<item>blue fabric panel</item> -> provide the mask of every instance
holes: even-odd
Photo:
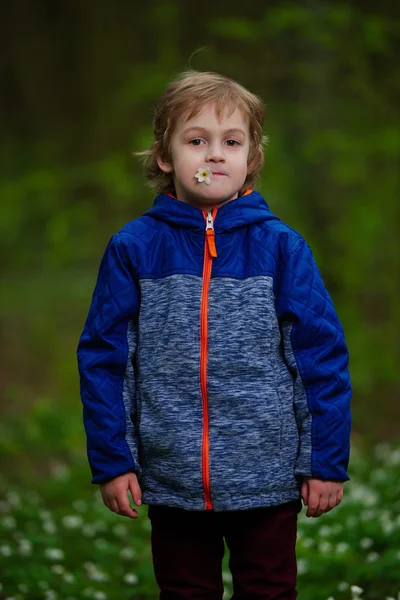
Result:
[[[282,269],[278,291],[277,311],[281,322],[287,321],[293,324],[290,330],[290,338],[285,344],[290,343],[298,372],[306,392],[308,409],[312,417],[311,430],[312,449],[311,456],[311,470],[314,477],[345,481],[349,479],[346,469],[349,461],[349,436],[351,427],[350,400],[352,392],[348,369],[349,356],[343,330],[310,248],[304,240],[299,240],[293,247]],[[303,433],[308,437],[307,426]],[[288,361],[293,363],[293,359],[289,356]]]
[[[84,423],[87,437],[87,453],[93,476],[92,483],[100,483],[139,467],[133,443],[127,441],[127,436],[132,435],[132,428],[127,422],[127,415],[130,411],[129,401],[123,391],[133,387],[132,374],[126,367],[133,353],[134,336],[128,341],[130,322],[136,323],[139,304],[138,288],[132,273],[132,267],[119,235],[114,235],[108,244],[99,268],[99,273],[86,323],[78,345],[78,364],[81,377],[80,381]],[[131,383],[126,382],[127,372]]]

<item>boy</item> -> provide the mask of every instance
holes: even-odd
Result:
[[[103,501],[111,511],[136,519],[137,511],[129,506],[129,489],[136,505],[148,503],[154,568],[162,599],[223,598],[221,566],[225,537],[229,550],[235,600],[257,598],[296,599],[296,520],[303,500],[309,517],[317,517],[339,504],[348,475],[351,387],[348,369],[349,358],[343,330],[310,249],[301,235],[274,215],[261,195],[253,189],[263,162],[263,102],[232,79],[216,74],[188,71],[167,86],[155,112],[153,145],[144,154],[146,175],[158,193],[152,208],[113,235],[103,256],[90,310],[78,347],[78,355],[88,454],[94,484],[100,484]]]

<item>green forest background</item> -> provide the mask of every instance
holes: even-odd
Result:
[[[309,242],[343,325],[349,349],[353,396],[352,454],[359,448],[368,459],[398,464],[393,456],[381,451],[399,443],[400,402],[399,287],[400,245],[399,241],[400,77],[400,3],[393,1],[254,1],[250,3],[223,1],[214,5],[166,0],[100,2],[4,1],[0,23],[1,122],[0,169],[1,326],[0,367],[1,402],[0,415],[1,493],[5,513],[20,507],[16,499],[29,489],[36,501],[63,513],[75,501],[94,493],[86,453],[75,348],[88,310],[102,253],[113,232],[151,207],[155,195],[144,183],[140,163],[132,154],[151,144],[153,108],[166,83],[183,69],[212,70],[231,76],[263,98],[266,104],[265,133],[269,138],[259,189],[273,212],[302,234]],[[138,561],[136,571],[143,569],[140,592],[115,597],[156,598],[149,562],[148,531],[143,525],[144,562]],[[31,599],[43,597],[31,587],[52,577],[49,570],[37,575],[38,565],[28,561],[23,572],[32,572],[28,593],[12,589],[12,595]],[[20,584],[20,564],[14,559],[0,575],[10,588]],[[99,506],[100,519],[124,520]],[[47,544],[32,525],[31,544]],[[22,511],[16,529],[29,531]],[[334,599],[349,597],[349,588],[343,587]],[[349,474],[357,482],[356,458]],[[368,598],[378,598],[371,583],[369,594]],[[307,599],[320,597],[309,590]]]

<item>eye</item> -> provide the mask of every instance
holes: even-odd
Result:
[[[196,138],[194,139],[189,141],[189,145],[190,144],[197,146],[202,145],[200,144],[204,142],[204,141],[198,138]]]
[[[227,142],[228,146],[233,147],[236,145],[240,145],[241,144],[237,141],[233,139],[229,139],[231,140],[227,140]]]

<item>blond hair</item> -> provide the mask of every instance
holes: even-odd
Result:
[[[166,173],[160,169],[156,160],[157,155],[167,162],[171,162],[170,151],[171,136],[178,119],[184,117],[188,120],[200,112],[204,106],[210,103],[215,104],[218,120],[226,109],[230,110],[231,115],[237,107],[241,110],[243,117],[249,126],[250,136],[250,147],[248,161],[251,171],[247,176],[242,187],[239,191],[239,196],[255,186],[264,161],[263,145],[268,139],[263,133],[264,104],[260,98],[232,79],[214,72],[201,72],[189,70],[179,74],[177,78],[168,84],[155,109],[153,122],[154,134],[154,142],[147,150],[133,154],[143,157],[144,173],[150,187],[159,193],[175,193],[174,183],[172,173]]]

